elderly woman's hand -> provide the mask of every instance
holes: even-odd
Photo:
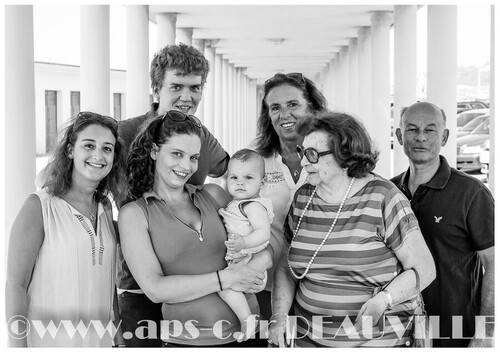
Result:
[[[372,325],[375,326],[387,308],[389,303],[385,294],[380,291],[377,295],[371,298],[365,302],[359,311],[355,321],[354,327],[358,332],[362,331],[362,318],[363,316],[372,318]]]
[[[220,272],[222,282],[224,283],[223,287],[232,289],[239,292],[254,293],[260,290],[260,287],[264,284],[263,280],[265,276],[263,272],[259,272],[253,269],[248,266],[243,261],[238,263],[229,265],[227,268]]]
[[[287,331],[287,325],[289,325],[288,320],[288,315],[284,313],[278,313],[271,316],[270,324],[268,330],[268,336],[270,341],[275,345],[281,348],[289,346],[291,342],[291,337],[288,336],[286,332],[291,332],[290,329]]]

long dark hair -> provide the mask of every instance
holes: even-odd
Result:
[[[153,148],[153,142],[160,148],[173,134],[182,135],[195,135],[201,138],[201,128],[197,126],[191,121],[187,119],[183,121],[174,121],[169,119],[164,116],[160,116],[153,119],[144,125],[140,132],[132,142],[127,162],[128,198],[134,200],[139,198],[146,192],[152,190],[154,182],[155,170],[155,162],[151,157],[151,152]]]
[[[266,102],[266,99],[271,89],[284,85],[289,85],[297,88],[302,91],[304,99],[308,102],[313,115],[327,110],[327,104],[326,99],[312,81],[298,73],[290,74],[277,74],[272,78],[266,81],[264,87],[264,96],[261,103],[261,108],[260,115],[258,119],[257,127],[258,133],[256,141],[256,150],[265,158],[269,157],[277,151],[280,151],[280,142],[279,137],[272,124],[269,114],[269,108]]]
[[[91,112],[80,112],[75,118],[69,121],[69,125],[61,133],[64,135],[55,148],[51,160],[44,171],[45,182],[43,186],[51,194],[58,197],[62,197],[70,190],[72,182],[73,160],[69,156],[70,147],[74,146],[80,132],[92,125],[98,125],[110,130],[116,140],[114,150],[114,156],[112,168],[108,175],[100,181],[96,189],[94,197],[99,202],[107,203],[107,196],[110,192],[116,200],[120,199],[123,195],[125,180],[123,172],[125,168],[125,154],[122,142],[118,134],[118,124],[113,118],[95,113]]]

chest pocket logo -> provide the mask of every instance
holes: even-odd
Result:
[[[434,216],[435,222],[436,223],[440,223],[440,221],[441,221],[443,217],[442,216],[440,217]]]

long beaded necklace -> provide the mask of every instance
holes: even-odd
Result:
[[[89,215],[89,219],[93,222],[94,222],[96,218],[95,213],[95,211],[92,211],[86,207],[82,200],[75,194],[70,190],[70,192],[83,206],[87,211]],[[93,197],[92,202],[92,208],[94,208],[95,200]]]
[[[314,253],[305,270],[301,276],[297,275],[292,268],[289,258],[290,251],[292,247],[292,244],[297,234],[303,218],[313,198],[317,191],[317,186],[316,186],[307,203],[299,219],[293,235],[292,240],[289,247],[287,255],[287,259],[288,265],[293,276],[297,279],[303,279],[307,274],[315,258],[320,250],[323,246],[330,235],[338,219],[344,204],[348,196],[352,186],[355,179],[354,176],[350,182],[349,186],[340,205],[337,213],[327,233],[318,247]]]

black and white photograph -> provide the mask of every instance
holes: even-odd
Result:
[[[4,321],[0,347],[120,348],[125,347],[199,348],[385,348],[495,347],[495,163],[496,57],[500,11],[491,1],[418,3],[312,1],[158,2],[140,4],[122,0],[117,2],[8,2],[1,5],[4,49],[2,143],[0,205],[4,228]]]

